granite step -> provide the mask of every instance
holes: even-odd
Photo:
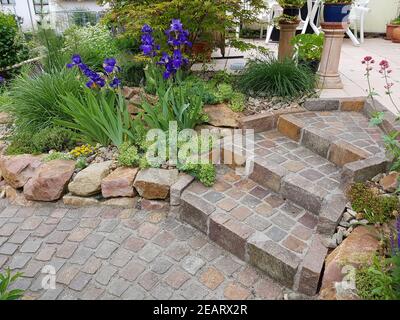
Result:
[[[299,144],[277,131],[270,131],[256,134],[254,143],[251,148],[243,143],[243,147],[239,147],[239,141],[236,141],[231,144],[224,143],[224,163],[227,156],[235,159],[233,167],[242,166],[246,164],[245,160],[253,155],[253,167],[249,172],[249,178],[260,185],[273,191],[316,215],[320,215],[323,208],[329,203],[329,199],[334,196],[343,198],[342,169],[314,152]]]
[[[319,220],[317,216],[270,189],[262,186],[251,179],[236,174],[235,170],[224,166],[219,166],[216,184],[210,189],[197,182],[193,182],[181,195],[180,219],[190,224],[205,233],[212,240],[241,259],[257,267],[282,284],[299,291],[310,295],[315,294],[327,249],[322,244],[321,239],[317,231]]]
[[[347,112],[333,111],[331,112],[307,112],[294,115],[292,114],[282,115],[277,122],[277,127],[278,131],[340,167],[344,167],[349,163],[372,158],[385,158],[385,151],[383,139],[383,132],[379,127],[371,126],[368,119],[362,113],[356,112]]]

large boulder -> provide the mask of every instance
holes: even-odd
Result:
[[[150,168],[150,169],[141,170],[138,174],[135,180],[134,185],[136,189],[141,196],[146,199],[164,199],[168,197],[171,186],[178,180],[178,176],[179,172],[175,169],[171,170]]]
[[[240,126],[238,121],[239,115],[231,110],[227,105],[223,104],[217,105],[207,105],[203,107],[204,112],[208,115],[209,119],[207,122],[213,126],[218,127],[229,127],[236,128]]]
[[[86,168],[78,173],[73,180],[68,186],[69,191],[74,195],[83,196],[88,196],[96,194],[101,191],[101,181],[109,174],[112,161],[107,161],[99,163],[94,163],[90,165]]]
[[[137,193],[133,186],[134,181],[136,176],[138,172],[138,168],[119,167],[101,181],[101,188],[102,194],[104,198],[119,197],[134,197]]]
[[[0,169],[2,173],[3,178],[8,184],[14,188],[18,189],[23,187],[29,179],[33,176],[35,171],[42,163],[39,157],[37,157],[30,155],[19,155],[17,156],[5,156],[0,159]]]
[[[342,244],[335,249],[327,258],[325,264],[325,270],[322,282],[320,296],[321,299],[331,300],[352,299],[356,298],[351,290],[347,293],[342,289],[343,287],[344,278],[349,279],[351,273],[354,280],[354,269],[369,261],[379,248],[379,238],[378,233],[374,227],[370,226],[359,226],[344,240]]]
[[[75,166],[75,162],[70,160],[54,160],[43,164],[36,171],[32,178],[24,185],[24,195],[28,200],[41,201],[54,201],[60,199],[64,192],[68,183],[74,172]]]

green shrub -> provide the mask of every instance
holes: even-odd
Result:
[[[71,160],[74,158],[69,154],[61,152],[53,152],[53,153],[46,155],[43,159],[44,162],[47,162],[55,160]]]
[[[400,290],[399,292],[400,279],[398,274],[400,270],[399,261],[400,257],[397,257],[397,263],[392,259],[387,259],[379,256],[375,256],[371,265],[366,265],[356,271],[356,286],[358,295],[362,298],[368,300],[396,300],[400,299]],[[395,262],[394,265],[391,264]]]
[[[139,158],[138,151],[136,147],[131,145],[128,143],[123,143],[120,147],[119,149],[118,162],[121,166],[129,167],[136,166],[139,164]]]
[[[76,134],[70,130],[58,127],[49,127],[34,133],[27,131],[18,131],[9,138],[11,142],[7,150],[7,154],[11,155],[16,154],[34,154],[45,153],[51,150],[62,151],[70,149],[76,145]]]
[[[294,37],[291,42],[294,46],[296,51],[298,55],[298,59],[306,61],[319,61],[321,58],[323,49],[324,41],[324,35],[321,33],[320,35],[312,34],[301,34]]]
[[[0,69],[16,64],[22,61],[28,57],[28,49],[24,46],[22,37],[19,31],[18,25],[15,16],[11,14],[0,12]]]
[[[11,273],[10,268],[6,269],[4,274],[0,272],[0,300],[16,300],[22,297],[24,291],[19,289],[9,290],[10,285],[14,283],[17,279],[21,277],[22,273],[18,272],[13,275],[11,275]]]
[[[293,60],[287,58],[285,61],[281,62],[274,58],[270,58],[264,61],[256,60],[249,62],[238,78],[238,88],[244,93],[249,95],[264,96],[274,96],[288,98],[296,98],[314,92],[316,77],[310,69],[301,65],[297,66]]]
[[[105,58],[109,58],[115,56],[118,52],[115,40],[106,26],[96,24],[98,25],[82,27],[73,26],[65,32],[65,47],[70,54],[77,54],[81,55],[83,61],[88,65],[98,71],[102,71],[102,65]]]
[[[70,70],[63,69],[63,70],[49,73],[37,74],[31,76],[26,73],[19,76],[14,80],[8,93],[9,102],[2,106],[1,109],[8,112],[14,117],[17,130],[22,130],[32,132],[37,132],[43,129],[54,125],[55,120],[67,120],[72,118],[60,107],[61,98],[67,94],[78,96],[82,93],[81,83],[76,78],[76,73]]]
[[[391,196],[377,195],[369,188],[363,183],[356,183],[349,188],[348,195],[349,200],[351,201],[353,210],[364,213],[365,218],[372,223],[383,223],[393,218],[393,211],[398,210],[399,206],[399,199],[395,196]]]
[[[65,150],[69,150],[73,148],[77,143],[76,134],[72,131],[68,129],[60,127],[48,127],[33,135],[31,143],[41,152],[47,152],[51,150],[61,151]]]

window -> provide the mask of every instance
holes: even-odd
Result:
[[[1,0],[1,4],[15,4],[15,0]]]
[[[45,14],[49,13],[49,0],[33,0],[35,14]]]

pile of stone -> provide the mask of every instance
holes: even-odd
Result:
[[[294,101],[290,101],[279,97],[250,97],[246,104],[246,109],[243,113],[247,116],[261,113],[265,113],[278,110],[295,110],[299,108],[305,101],[307,97],[300,98]]]
[[[346,210],[343,215],[338,227],[337,227],[336,232],[332,237],[327,245],[329,248],[333,249],[342,243],[345,238],[347,238],[356,227],[361,225],[366,226],[369,222],[364,218],[362,213],[358,213],[351,208],[351,203],[347,203]]]
[[[1,156],[0,161],[0,185],[2,196],[6,196],[13,202],[24,205],[30,205],[34,201],[52,202],[62,199],[65,204],[77,206],[102,204],[129,207],[133,207],[137,204],[138,196],[148,200],[163,200],[169,198],[171,193],[171,201],[176,202],[181,192],[193,179],[175,169],[158,169],[152,168],[140,170],[139,168],[127,167],[115,167],[115,163],[111,160],[100,162],[93,162],[87,167],[75,174],[75,161],[69,160],[54,160],[44,163],[41,156],[23,155],[17,156]]]

